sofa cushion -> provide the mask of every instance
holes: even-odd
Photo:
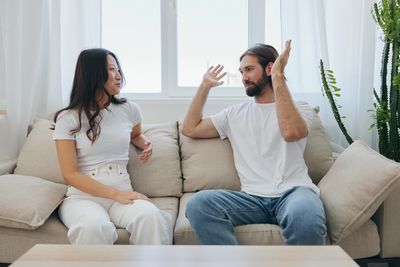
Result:
[[[332,165],[334,161],[332,154],[332,150],[328,139],[321,121],[317,113],[319,112],[319,106],[314,109],[314,114],[313,119],[307,139],[307,141],[304,153],[304,159],[306,164],[308,168],[308,173],[314,184],[318,184],[322,178],[328,171]]]
[[[170,123],[164,123],[143,125],[143,133],[151,140],[153,147],[153,152],[149,161],[144,164],[139,161],[139,156],[141,152],[133,146],[131,146],[128,165],[128,172],[131,174],[133,189],[150,197],[157,197],[174,196],[179,197],[182,193],[182,180],[181,176],[179,148],[178,143],[177,122],[172,122]]]
[[[234,228],[235,233],[238,238],[240,244],[247,245],[283,245],[284,241],[282,235],[280,226],[269,224],[252,224],[250,225],[244,225],[238,226]],[[179,245],[193,245],[198,244],[193,230],[188,220],[185,216],[187,201],[196,193],[185,193],[180,200],[180,204],[178,217],[176,223],[174,234],[174,244]]]
[[[43,119],[35,120],[35,121],[29,134],[23,146],[22,147],[17,160],[17,166],[13,174],[28,175],[38,177],[54,182],[65,184],[59,165],[55,145],[55,144],[52,138],[53,134],[53,130],[50,130],[51,122]]]
[[[357,140],[346,149],[337,159],[331,168],[318,185],[321,191],[321,198],[323,202],[327,218],[327,225],[329,234],[333,243],[338,243],[369,220],[381,204],[390,193],[394,185],[400,177],[400,164],[386,158],[370,148],[366,144],[359,140]]]
[[[236,169],[234,165],[232,148],[228,139],[222,140],[218,138],[206,139],[193,139],[180,134],[179,142],[181,147],[182,174],[184,179],[183,188],[183,192],[194,192],[206,189],[223,189],[240,190],[240,181]],[[181,125],[180,129],[179,133],[181,133]]]
[[[376,224],[371,220],[367,220],[367,222],[362,225],[347,237],[338,243],[352,258],[362,258],[374,256],[379,253],[380,245],[380,241]],[[285,245],[281,229],[278,225],[268,224],[252,224],[250,225],[243,225],[235,227],[234,230],[240,244],[245,245]],[[180,200],[179,212],[174,233],[174,244],[179,245],[194,245],[198,244],[193,230],[188,220],[185,216],[187,202],[196,193],[185,193]],[[327,238],[327,244],[329,244],[329,240]]]
[[[27,229],[35,229],[43,224],[51,214],[58,206],[62,201],[66,192],[67,186],[65,185],[54,183],[37,177],[18,175],[4,175],[0,177],[0,225],[8,227]]]
[[[35,245],[38,244],[70,244],[67,235],[67,229],[54,213],[53,213],[42,226],[33,231],[31,230],[12,228],[4,227],[0,227],[0,256],[1,262],[11,263],[25,253]]]
[[[354,259],[372,257],[378,255],[380,252],[380,238],[378,233],[377,226],[373,221],[369,219],[369,220],[360,227],[346,237],[337,244],[345,250],[347,254]]]
[[[380,256],[385,258],[394,257],[400,257],[400,224],[399,222],[400,218],[400,179],[394,186],[393,192],[387,197],[374,216],[374,220],[378,223],[381,243],[382,244]],[[394,233],[399,233],[399,234],[392,234]]]

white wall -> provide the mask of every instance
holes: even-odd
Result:
[[[143,119],[144,124],[150,123],[154,123],[179,120],[182,121],[189,106],[191,102],[191,99],[140,99],[136,100],[131,100],[137,103],[140,107],[142,111]],[[238,98],[236,99],[209,99],[206,104],[204,110],[204,116],[212,115],[220,111],[224,108],[245,101],[247,101],[251,98]]]

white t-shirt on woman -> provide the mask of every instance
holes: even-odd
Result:
[[[142,117],[140,109],[137,104],[128,101],[122,104],[115,104],[111,103],[108,107],[100,111],[101,118],[100,125],[101,131],[99,137],[93,144],[87,137],[86,132],[89,128],[88,118],[82,113],[82,126],[79,132],[71,134],[71,131],[79,126],[78,115],[77,110],[66,110],[59,114],[55,127],[53,138],[55,140],[75,140],[76,144],[77,156],[79,170],[83,172],[93,169],[98,165],[114,162],[127,162],[129,154],[131,131],[134,126],[141,122]]]

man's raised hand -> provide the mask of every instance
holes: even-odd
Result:
[[[204,75],[203,78],[203,84],[210,88],[222,85],[225,82],[220,80],[228,73],[226,72],[221,73],[224,67],[220,64],[216,66],[211,66]]]
[[[284,50],[277,58],[274,63],[272,67],[271,72],[272,75],[277,74],[283,74],[284,70],[285,67],[288,61],[289,56],[291,48],[291,40],[287,40],[285,44],[285,46]]]

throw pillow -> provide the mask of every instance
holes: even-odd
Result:
[[[194,139],[184,136],[181,132],[182,126],[181,124],[179,130],[180,136],[179,140],[181,151],[181,159],[183,179],[184,179],[183,188],[184,192],[194,192],[207,189],[223,189],[240,190],[240,181],[234,164],[233,153],[229,139],[221,140],[220,138],[200,139]]]
[[[39,178],[31,176],[15,175],[2,175],[0,178],[0,226],[15,228],[30,229],[35,229],[42,225],[62,201],[66,192],[67,186],[62,184],[55,183]]]
[[[316,186],[322,178],[328,171],[332,165],[334,161],[332,155],[332,150],[328,139],[321,121],[317,113],[319,112],[319,107],[315,107],[313,119],[307,139],[307,141],[304,153],[304,159],[306,164],[308,168],[308,173],[313,182]]]
[[[318,185],[321,191],[321,198],[323,202],[327,219],[327,226],[330,237],[333,242],[337,243],[356,230],[368,220],[375,212],[381,204],[390,193],[394,185],[400,177],[400,164],[388,159],[367,146],[366,144],[359,140],[357,140],[346,149],[336,160],[331,168]]]
[[[130,150],[128,166],[127,167],[130,174],[134,190],[144,194],[149,197],[159,197],[174,196],[179,197],[182,193],[182,182],[180,164],[180,158],[178,141],[177,122],[173,122],[152,124],[143,124],[143,133],[151,140],[153,147],[153,152],[149,161],[144,164],[138,160],[141,152],[132,145]]]
[[[48,180],[54,182],[65,184],[59,165],[56,150],[55,143],[52,138],[54,131],[50,129],[52,123],[48,120],[38,119],[34,123],[30,132],[18,156],[16,169],[14,170],[14,174],[26,175],[30,175]]]

